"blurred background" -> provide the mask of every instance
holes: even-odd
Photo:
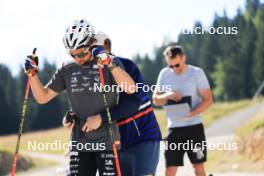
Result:
[[[137,63],[142,73],[145,83],[149,85],[154,85],[160,70],[166,66],[162,54],[166,46],[172,43],[181,44],[185,50],[189,63],[203,68],[209,79],[214,95],[215,104],[205,113],[204,121],[209,142],[238,142],[238,151],[210,151],[206,168],[212,173],[232,175],[264,175],[264,106],[262,97],[264,93],[264,1],[260,0],[204,0],[198,1],[184,0],[142,1],[136,0],[127,2],[119,0],[106,1],[102,0],[93,1],[75,0],[54,1],[50,0],[43,1],[23,0],[1,0],[0,5],[0,20],[1,24],[0,33],[0,47],[2,52],[0,58],[0,175],[6,175],[10,170],[12,157],[12,153],[15,149],[16,138],[27,79],[22,68],[23,61],[26,55],[30,54],[33,48],[37,47],[40,60],[40,68],[39,75],[42,82],[47,83],[56,69],[65,59],[70,58],[66,52],[62,43],[62,37],[67,26],[74,20],[80,18],[85,18],[93,24],[96,31],[103,31],[109,35],[113,44],[113,54],[129,58]],[[62,118],[68,108],[66,95],[62,94],[46,105],[38,105],[31,95],[25,122],[21,148],[22,156],[18,165],[18,171],[30,170],[35,175],[34,171],[53,169],[61,164],[58,159],[64,151],[46,151],[33,154],[27,150],[27,140],[37,140],[43,142],[58,140],[69,141],[69,132],[61,128]],[[238,34],[199,34],[183,33],[183,30],[190,31],[196,27],[237,27]],[[161,109],[156,108],[156,112],[163,134],[166,135],[166,121],[164,113]],[[159,166],[158,175],[163,175],[163,159]],[[187,170],[182,170],[182,175],[190,173],[191,169],[186,166]],[[55,154],[60,154],[56,159],[52,158]]]

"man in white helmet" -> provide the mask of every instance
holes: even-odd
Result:
[[[116,123],[113,122],[111,126],[114,132],[114,136],[110,135],[109,130],[110,124],[94,115],[106,109],[102,92],[94,89],[95,84],[100,84],[99,72],[97,62],[103,65],[103,74],[105,85],[127,85],[135,88],[135,83],[131,77],[120,67],[112,62],[111,57],[104,52],[103,48],[93,46],[95,33],[90,23],[83,19],[74,21],[67,29],[63,39],[64,44],[69,54],[73,57],[72,61],[66,62],[58,69],[46,86],[43,86],[37,75],[38,64],[34,61],[34,56],[28,56],[25,63],[25,71],[31,82],[31,87],[34,97],[39,104],[45,104],[55,97],[65,89],[68,95],[71,111],[75,114],[76,120],[76,124],[72,131],[72,143],[70,155],[70,175],[79,176],[95,176],[98,169],[100,175],[117,175],[116,167],[112,149],[112,136],[117,143],[119,140],[119,135]],[[110,108],[118,103],[118,92],[106,92],[107,103]],[[133,94],[135,90],[131,89],[124,89],[127,94]]]

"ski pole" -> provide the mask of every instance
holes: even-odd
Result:
[[[23,128],[25,117],[26,112],[28,104],[28,98],[30,87],[30,79],[28,79],[27,82],[25,95],[22,108],[21,117],[19,127],[17,142],[15,151],[14,156],[12,167],[11,175],[14,176],[15,176],[16,166],[16,165],[18,158],[19,155],[18,154],[20,145],[20,141],[23,129]],[[34,58],[36,52],[36,48],[33,49],[32,58]]]
[[[112,145],[115,161],[117,173],[118,176],[122,176],[121,175],[120,165],[117,152],[117,147],[116,143],[114,139],[114,135],[112,127],[112,120],[110,110],[107,102],[106,95],[104,91],[104,88],[102,91],[103,94],[104,104],[105,105],[107,114],[108,122],[110,126],[109,127],[109,131],[112,143],[113,143]],[[100,79],[102,86],[103,88],[104,86],[104,78],[101,65],[98,62],[98,67]]]

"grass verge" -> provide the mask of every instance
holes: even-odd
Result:
[[[22,136],[20,145],[20,149],[21,151],[32,152],[43,153],[58,154],[62,154],[66,151],[64,150],[62,145],[60,148],[60,144],[64,144],[69,142],[70,138],[70,131],[64,128],[58,128],[50,130],[33,132],[29,133],[24,133]],[[8,151],[12,153],[15,149],[17,137],[17,135],[7,135],[9,136],[4,136],[0,137],[0,150]],[[53,150],[52,145],[57,145],[58,150]],[[34,146],[37,146],[37,150],[35,150]],[[48,147],[43,147],[44,145],[48,145]]]
[[[41,168],[45,167],[52,166],[56,165],[57,163],[53,161],[41,159],[35,158],[34,159],[29,157],[21,156],[20,155],[17,161],[16,172],[19,172],[26,171],[33,168]],[[5,151],[0,151],[0,175],[5,175],[11,172],[13,160],[13,155],[11,152]]]
[[[264,172],[264,114],[264,110],[262,110],[253,117],[239,128],[236,133],[237,139],[234,141],[237,142],[238,150],[230,152],[224,151],[209,151],[208,158],[209,163],[205,164],[209,171],[220,172],[232,171],[247,172]]]

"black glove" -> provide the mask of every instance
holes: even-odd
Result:
[[[66,123],[73,123],[76,122],[74,123],[79,124],[80,120],[78,116],[72,111],[68,111],[65,116],[66,118]]]
[[[28,56],[27,57],[25,60],[24,69],[25,73],[30,76],[35,76],[37,74],[38,70],[38,56],[35,56],[35,53],[36,49],[34,49],[33,52],[33,54]]]

